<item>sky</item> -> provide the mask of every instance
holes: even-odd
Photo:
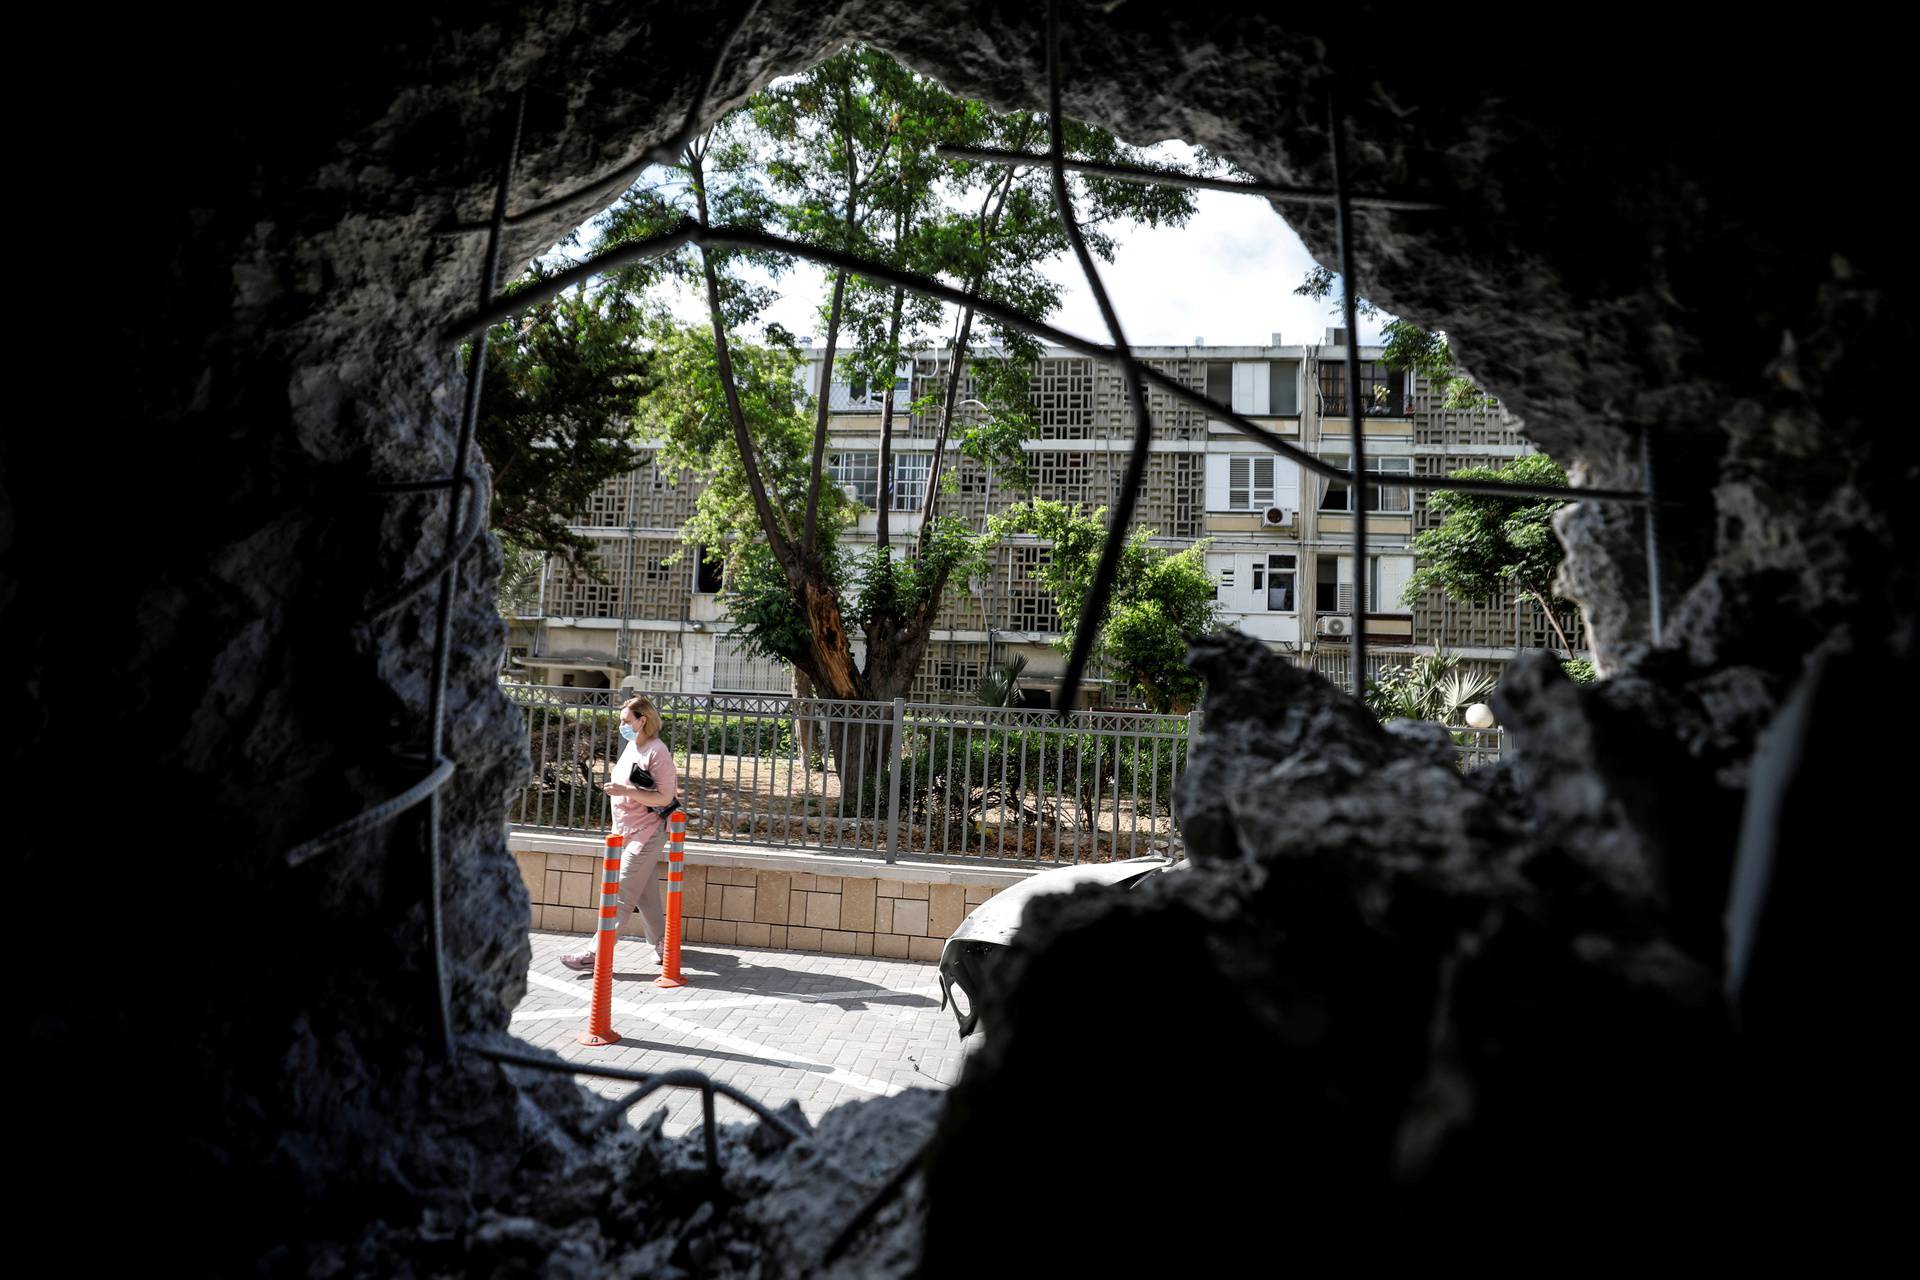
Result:
[[[1199,191],[1194,215],[1184,227],[1112,227],[1116,247],[1113,263],[1096,262],[1129,344],[1144,346],[1191,345],[1198,339],[1211,346],[1267,345],[1278,332],[1287,346],[1322,341],[1325,329],[1340,324],[1332,299],[1320,302],[1293,294],[1313,264],[1301,240],[1263,198]],[[776,283],[781,296],[762,316],[796,334],[822,338],[818,309],[826,293],[825,270],[800,262]],[[1062,306],[1046,319],[1061,329],[1103,342],[1108,340],[1096,303],[1071,252],[1042,264],[1047,275],[1063,286]],[[704,297],[689,291],[663,291],[658,295],[685,321],[705,323]],[[1163,143],[1149,154],[1158,162],[1178,164],[1191,154],[1183,143]],[[1360,320],[1362,342],[1379,342],[1382,319]]]

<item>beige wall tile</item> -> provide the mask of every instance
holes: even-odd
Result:
[[[791,883],[793,878],[791,873],[772,871],[757,872],[755,890],[756,896],[755,921],[768,924],[786,924],[789,918],[791,903]]]
[[[539,854],[516,852],[513,856],[532,901],[540,902],[544,889],[545,865],[543,857]]]
[[[926,901],[902,900],[895,904],[891,929],[896,933],[925,936],[929,921],[929,905]]]
[[[766,947],[771,945],[770,931],[772,926],[762,923],[743,922],[737,925],[737,945],[748,946]]]
[[[857,932],[853,934],[854,942],[854,954],[861,956],[872,956],[874,952],[874,935],[870,933],[861,933]]]
[[[843,877],[834,876],[816,875],[816,891],[842,893],[842,883]]]
[[[850,877],[844,879],[841,897],[840,926],[849,931],[871,933],[875,927],[876,895],[877,881]]]
[[[560,903],[564,871],[550,868],[544,872],[541,891],[536,895],[536,900],[542,903],[556,905]]]
[[[895,899],[886,897],[879,897],[876,903],[875,930],[880,933],[888,933],[893,931],[893,923]]]
[[[789,894],[789,906],[787,920],[788,924],[804,924],[807,916],[809,893],[793,889]]]
[[[605,853],[599,854],[577,854],[569,855],[572,863],[570,870],[578,872],[594,873],[602,869],[605,857]]]
[[[582,933],[596,933],[599,919],[597,908],[573,907],[572,912],[573,924],[572,931]]]
[[[737,923],[729,921],[707,921],[704,942],[723,945],[734,945],[737,941]]]
[[[683,926],[686,942],[701,942],[705,940],[705,920],[697,918],[683,920]]]
[[[906,896],[904,882],[897,879],[882,878],[877,881],[878,889],[878,896],[882,898],[900,898]]]
[[[810,892],[816,888],[816,876],[812,873],[795,873],[792,888],[797,891]]]
[[[807,927],[788,927],[788,949],[807,951],[820,951],[821,930]]]
[[[770,938],[769,945],[774,948],[788,948],[788,928],[784,926],[770,926]]]
[[[733,921],[752,921],[755,917],[755,905],[756,893],[754,889],[736,886],[728,886],[723,889],[721,918]]]
[[[944,940],[957,928],[967,913],[963,886],[955,884],[931,885],[930,894],[930,918],[927,934]]]
[[[840,921],[840,895],[836,893],[808,893],[806,921],[809,928],[838,928]]]
[[[883,933],[873,936],[874,955],[881,957],[905,959],[909,954],[909,939],[903,935]]]
[[[914,960],[939,961],[943,945],[942,940],[922,937],[913,937],[908,939],[909,947],[909,958]]]
[[[535,907],[535,917],[543,929],[558,931],[570,931],[572,918],[571,909],[553,905],[542,905]]]
[[[597,904],[592,877],[584,873],[576,872],[562,872],[561,877],[561,888],[559,901],[565,905],[582,908]]]
[[[684,916],[702,916],[706,915],[707,891],[706,868],[698,868],[703,874],[696,880],[691,873],[694,869],[690,868],[682,883],[682,908]]]
[[[572,855],[558,852],[550,852],[545,855],[545,864],[548,869],[556,871],[564,871],[572,869]]]
[[[966,905],[970,907],[979,905],[985,902],[991,893],[991,887],[982,885],[964,885]]]
[[[924,882],[906,882],[903,886],[902,898],[925,900],[929,897],[929,885]]]
[[[828,953],[839,954],[854,954],[856,935],[850,932],[838,930],[822,930],[820,950]]]

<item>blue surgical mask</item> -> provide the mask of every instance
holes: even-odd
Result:
[[[623,723],[620,727],[621,736],[627,741],[631,742],[637,739],[637,731],[631,726]]]

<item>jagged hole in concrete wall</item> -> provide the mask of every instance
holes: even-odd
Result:
[[[188,875],[159,886],[169,932],[168,1035],[55,990],[34,1022],[39,1061],[66,1078],[100,1033],[169,1045],[186,1145],[164,1145],[146,1186],[208,1185],[192,1209],[236,1207],[195,1248],[312,1271],[595,1269],[799,1272],[913,1134],[940,1125],[928,1164],[848,1265],[879,1273],[974,1269],[984,1226],[1039,1201],[1052,1218],[1027,1251],[1037,1262],[1141,1266],[1197,1244],[1222,1268],[1249,1249],[1439,1249],[1438,1209],[1480,1238],[1629,1243],[1715,1221],[1703,1206],[1730,1194],[1752,1207],[1735,1247],[1883,1205],[1874,1169],[1850,1143],[1877,1128],[1892,1068],[1885,1013],[1891,900],[1875,880],[1901,753],[1867,748],[1863,707],[1899,716],[1912,702],[1914,436],[1888,428],[1888,377],[1910,345],[1910,261],[1897,202],[1780,198],[1783,156],[1860,174],[1885,168],[1870,131],[1829,131],[1779,87],[1849,67],[1828,93],[1856,120],[1896,118],[1891,42],[1856,43],[1842,30],[1693,29],[1672,12],[1628,14],[1544,55],[1536,30],[1462,13],[1430,56],[1431,10],[1407,5],[1269,18],[1148,3],[1067,6],[1067,110],[1135,139],[1183,136],[1275,181],[1326,182],[1323,92],[1336,73],[1351,103],[1356,184],[1469,204],[1459,217],[1358,220],[1359,278],[1383,307],[1454,335],[1462,361],[1590,484],[1633,485],[1639,429],[1660,433],[1663,486],[1695,501],[1667,545],[1671,634],[1648,649],[1637,522],[1605,509],[1566,516],[1570,583],[1620,676],[1577,692],[1545,666],[1518,670],[1501,696],[1516,763],[1467,783],[1294,672],[1232,643],[1207,648],[1214,731],[1183,803],[1201,865],[1187,882],[1114,904],[1073,898],[1046,912],[1016,961],[1025,975],[943,1113],[914,1100],[840,1111],[841,1135],[817,1147],[738,1159],[729,1196],[712,1197],[672,1154],[601,1145],[567,1084],[423,1055],[429,997],[418,824],[402,822],[290,874],[275,853],[395,786],[426,711],[428,608],[371,631],[351,622],[379,592],[422,568],[442,536],[437,502],[369,497],[369,483],[446,472],[461,382],[438,328],[471,302],[478,250],[434,226],[483,214],[512,90],[530,87],[516,208],[573,188],[669,135],[738,3],[342,14],[259,57],[210,57],[226,33],[169,15],[98,52],[100,103],[193,146],[136,148],[118,161],[150,224],[118,287],[147,304],[105,322],[128,383],[120,406],[166,447],[141,451],[139,546],[112,545],[129,639],[114,703],[144,734],[140,786],[199,820]],[[493,686],[502,636],[489,607],[496,549],[463,564],[453,623],[444,903],[459,1031],[497,1037],[525,979],[525,902],[501,844],[500,804],[524,766],[515,720]],[[872,39],[961,92],[1006,106],[1040,103],[1036,16],[1011,6],[767,0],[746,24],[709,115],[848,38]],[[25,671],[18,722],[58,730],[50,693],[73,640],[56,629],[70,568],[9,533],[3,599]],[[1723,1000],[1722,903],[1756,777],[1760,831],[1777,837],[1776,884],[1738,1023]],[[8,432],[6,493],[19,531],[52,523],[58,500]],[[34,890],[54,894],[74,842],[57,817],[25,817]],[[592,210],[587,200],[509,237],[508,275]],[[1323,263],[1332,260],[1328,218],[1296,224]],[[70,1140],[41,1181],[84,1172]],[[101,208],[87,230],[116,242],[117,210]],[[1177,1230],[1130,1208],[1145,1187]]]

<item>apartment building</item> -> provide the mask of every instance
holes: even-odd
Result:
[[[1161,390],[1147,389],[1155,440],[1133,520],[1171,550],[1205,539],[1224,621],[1340,681],[1350,662],[1349,611],[1354,591],[1366,593],[1369,668],[1442,648],[1494,669],[1551,637],[1536,605],[1512,598],[1461,608],[1435,591],[1407,606],[1399,599],[1415,564],[1409,540],[1434,522],[1423,496],[1394,480],[1501,462],[1533,451],[1501,408],[1447,409],[1422,377],[1384,366],[1379,348],[1363,346],[1360,394],[1370,482],[1359,492],[1303,470]],[[516,673],[542,683],[748,693],[789,691],[792,677],[783,666],[747,657],[721,604],[718,579],[690,553],[671,563],[697,490],[693,476],[665,474],[651,461],[601,489],[573,526],[594,543],[607,580],[599,583],[558,558],[547,564],[536,612],[513,623],[509,658]],[[871,545],[884,518],[897,541],[915,534],[937,440],[937,422],[909,412],[913,401],[943,388],[949,360],[933,351],[904,362],[892,389],[826,377],[817,348],[802,376],[830,397],[828,471],[867,507],[846,541]],[[1022,692],[1037,705],[1049,698],[1063,664],[1053,602],[1031,575],[1048,548],[1030,537],[997,546],[991,574],[952,588],[913,692],[917,699],[969,701],[986,671],[1015,652],[1028,658]],[[1319,456],[1344,464],[1352,447],[1345,387],[1345,333],[1328,329],[1321,343],[1251,347],[1158,347],[1137,349],[1150,365]],[[1116,500],[1132,444],[1132,411],[1119,367],[1065,350],[1048,349],[1029,377],[1035,432],[1025,443],[1034,495],[1099,508]],[[948,445],[956,487],[938,506],[982,529],[988,516],[1022,499]],[[880,419],[886,394],[896,398],[892,511],[877,512]],[[1368,563],[1355,566],[1351,529],[1356,502],[1368,510]],[[1123,689],[1097,678],[1085,696],[1101,705],[1127,702]],[[955,417],[963,422],[982,412],[968,374]],[[1577,645],[1585,645],[1577,612],[1562,620]]]

